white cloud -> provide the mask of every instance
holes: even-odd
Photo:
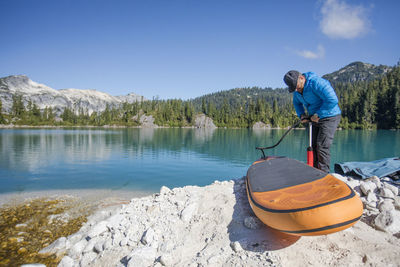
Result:
[[[347,4],[345,1],[337,0],[326,0],[323,4],[321,8],[322,19],[320,22],[320,27],[323,33],[329,37],[335,39],[352,39],[361,36],[369,31],[370,23],[367,16],[367,9],[362,6],[355,6]]]
[[[297,54],[302,57],[309,59],[319,59],[324,57],[325,55],[325,50],[323,46],[318,44],[317,51],[313,52],[314,51],[306,50],[296,51]]]

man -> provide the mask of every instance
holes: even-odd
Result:
[[[289,92],[293,93],[293,103],[297,114],[304,124],[307,120],[309,115],[312,122],[312,143],[314,154],[314,167],[326,172],[330,172],[330,147],[333,141],[334,135],[341,118],[341,111],[338,104],[338,99],[336,94],[329,81],[319,77],[313,72],[302,73],[292,70],[285,74],[284,81],[289,88]],[[304,107],[308,110],[308,116],[306,115]]]

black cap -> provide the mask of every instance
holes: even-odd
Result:
[[[297,81],[299,76],[301,75],[300,72],[299,72],[295,70],[291,70],[287,72],[284,77],[284,81],[288,87],[290,93],[294,92],[297,86]]]

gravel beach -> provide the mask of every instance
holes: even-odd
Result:
[[[127,203],[118,208],[100,210],[91,216],[79,231],[69,236],[60,238],[38,253],[47,254],[56,253],[63,256],[58,266],[366,266],[400,266],[400,234],[400,219],[398,187],[385,179],[381,181],[375,177],[361,181],[334,174],[345,181],[360,194],[365,207],[362,219],[351,228],[334,234],[314,237],[300,237],[284,234],[265,226],[256,218],[249,205],[246,194],[244,178],[221,182],[217,181],[206,187],[189,186],[171,189],[163,186],[159,193],[144,197],[133,198]]]

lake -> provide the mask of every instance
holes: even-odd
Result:
[[[216,180],[227,180],[239,178],[245,175],[250,164],[262,155],[254,148],[257,146],[270,146],[277,142],[285,130],[217,129],[213,130],[203,129],[168,128],[152,129],[129,128],[119,129],[101,128],[45,129],[0,129],[0,193],[21,192],[44,190],[89,189],[132,190],[158,192],[162,184],[171,187],[190,185],[207,185]],[[400,146],[400,131],[378,130],[370,131],[356,130],[337,131],[331,150],[331,171],[335,162],[354,161],[369,161],[387,157],[399,156]],[[306,162],[306,148],[308,144],[308,131],[295,129],[291,132],[277,148],[267,151],[267,155],[283,155]]]

